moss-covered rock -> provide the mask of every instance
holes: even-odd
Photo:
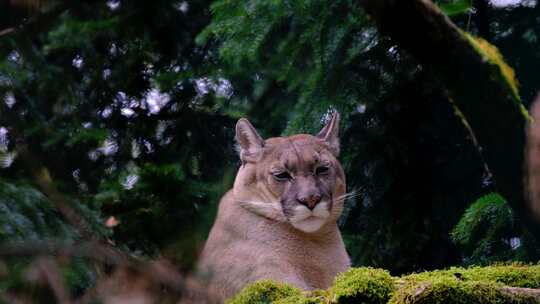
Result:
[[[388,271],[369,267],[364,267],[360,268],[353,268],[338,276],[335,281],[334,286],[330,288],[330,296],[333,303],[371,303],[376,304],[383,303],[387,303],[395,287],[395,281],[391,276]]]
[[[455,278],[445,277],[440,277],[418,284],[408,284],[397,291],[388,303],[393,304],[459,304],[475,304],[479,303],[486,304],[499,304],[538,303],[538,299],[535,295],[523,294],[516,294],[507,289],[501,283],[470,281],[461,281]]]
[[[402,277],[401,285],[389,302],[395,304],[430,303],[511,303],[538,303],[538,296],[514,291],[511,287],[532,288],[540,288],[540,265],[531,265],[513,264],[511,265],[503,265],[483,267],[473,267],[467,268],[455,267],[445,270],[439,270],[414,274]]]
[[[391,276],[388,271],[369,267],[353,268],[337,277],[332,287],[327,290],[303,291],[286,284],[269,281],[261,281],[250,285],[227,302],[237,304],[273,303],[280,304],[332,304],[355,303],[373,304],[390,303],[394,304],[431,303],[435,304],[444,303],[458,303],[462,304],[475,303],[497,304],[502,303],[516,304],[529,303],[540,303],[540,264],[536,265],[511,264],[482,267],[454,267],[444,270],[438,270],[407,275],[400,278]]]
[[[431,281],[442,277],[456,279],[463,281],[494,282],[514,287],[535,288],[540,288],[540,264],[535,265],[513,264],[508,265],[498,265],[483,267],[471,267],[467,268],[459,267],[453,267],[446,270],[438,270],[408,275],[403,277],[404,280],[411,282]]]
[[[273,303],[281,299],[294,296],[301,296],[302,294],[300,290],[288,284],[267,280],[263,280],[249,285],[238,294],[226,302],[229,304],[253,304]]]

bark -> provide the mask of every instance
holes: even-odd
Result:
[[[390,37],[396,44],[409,52],[426,68],[431,68],[445,84],[455,104],[466,118],[477,139],[482,154],[494,178],[498,192],[502,194],[523,223],[536,237],[540,240],[540,224],[534,217],[525,195],[525,170],[524,161],[525,129],[529,119],[511,82],[504,78],[500,67],[485,58],[471,42],[469,38],[459,29],[429,0],[358,0],[360,4],[375,22],[381,34]]]

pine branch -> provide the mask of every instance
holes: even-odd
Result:
[[[15,242],[5,243],[0,246],[0,258],[19,257],[33,257],[48,256],[71,257],[80,257],[89,259],[93,261],[115,266],[117,270],[132,272],[134,276],[141,277],[152,282],[153,284],[166,286],[168,289],[178,295],[186,291],[184,287],[185,283],[183,277],[171,264],[164,260],[146,261],[130,256],[115,248],[95,241],[90,241],[74,244],[51,241],[26,241],[24,242]],[[87,291],[83,297],[76,302],[80,303],[89,302],[99,296],[99,291],[92,289]],[[58,283],[58,280],[53,280],[57,296],[64,299],[62,291],[62,285]]]

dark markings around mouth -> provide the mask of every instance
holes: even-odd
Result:
[[[280,203],[282,208],[283,213],[286,217],[290,217],[294,215],[293,214],[292,208],[289,208],[287,201],[283,200],[282,199]]]

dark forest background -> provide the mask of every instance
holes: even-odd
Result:
[[[539,243],[522,225],[498,190],[466,126],[452,105],[445,83],[435,76],[430,66],[421,65],[391,40],[380,36],[370,19],[353,0],[320,0],[114,1],[2,1],[0,5],[0,243],[45,245],[50,241],[73,247],[90,238],[112,244],[128,255],[144,259],[167,258],[183,271],[190,269],[208,233],[221,195],[231,187],[239,161],[234,148],[234,124],[239,117],[248,117],[264,137],[318,131],[329,111],[336,108],[341,114],[342,161],[348,180],[348,189],[358,194],[348,201],[340,226],[353,264],[385,268],[396,274],[462,265],[512,261],[535,262],[540,259]],[[540,2],[520,1],[502,5],[485,0],[437,2],[459,27],[494,44],[514,70],[522,103],[528,108],[540,87]],[[76,258],[61,262],[61,272],[72,294],[83,293],[103,271],[90,259]],[[33,260],[32,254],[8,255],[5,250],[0,260],[0,291],[17,290],[27,279],[26,269]]]

